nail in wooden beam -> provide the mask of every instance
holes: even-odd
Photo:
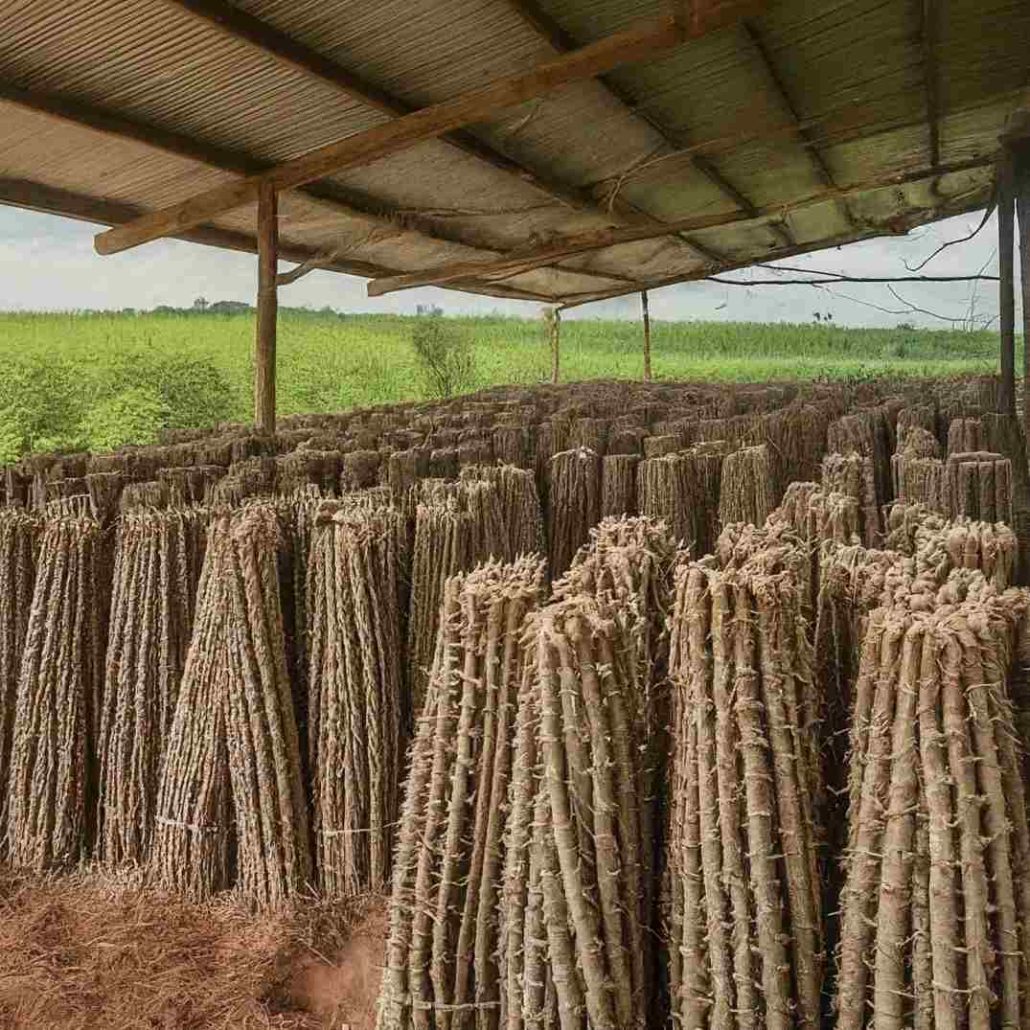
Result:
[[[1006,152],[999,159],[997,181],[998,198],[999,266],[1000,281],[999,286],[1000,360],[1001,383],[1000,406],[1002,412],[1015,415],[1015,308],[1014,285],[1014,221],[1015,207],[1014,184],[1014,169],[1011,155]]]
[[[643,333],[643,382],[650,383],[652,378],[651,357],[651,329],[649,311],[649,300],[647,291],[641,291]]]
[[[275,432],[276,422],[277,265],[278,249],[278,219],[276,190],[269,184],[263,184],[258,199],[258,285],[254,363],[255,423],[259,432],[271,434]]]

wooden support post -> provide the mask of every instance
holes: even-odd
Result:
[[[641,295],[643,330],[643,382],[650,383],[652,378],[651,359],[651,329],[649,313],[649,300],[647,291],[642,291]]]
[[[255,423],[258,432],[274,434],[276,423],[275,400],[276,378],[278,220],[276,190],[270,183],[263,183],[258,200],[258,287],[254,365]]]
[[[999,407],[1004,414],[1016,415],[1015,371],[1015,309],[1014,286],[1014,225],[1015,209],[1013,160],[1009,153],[1003,152],[999,160],[997,178],[998,203],[999,259],[999,303],[1001,387]]]
[[[560,340],[561,312],[558,307],[552,307],[546,312],[545,316],[549,329],[552,363],[551,380],[552,384],[558,384],[560,379]]]
[[[1016,206],[1019,220],[1023,324],[1024,370],[1024,431],[1027,439],[1030,440],[1030,156],[1026,156],[1017,166],[1015,181]]]

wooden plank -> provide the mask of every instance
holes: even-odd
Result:
[[[277,319],[278,212],[277,195],[273,187],[267,183],[262,185],[259,195],[257,215],[258,267],[254,361],[254,384],[255,426],[259,432],[271,434],[276,430],[276,365]]]
[[[825,186],[834,188],[837,184],[821,152],[814,144],[814,137],[803,121],[789,89],[758,27],[750,21],[743,21],[743,26],[753,49],[763,67],[772,89],[794,126],[798,141],[803,144],[805,153],[818,181]],[[854,226],[856,221],[849,207],[842,200],[838,205],[840,212],[847,223]]]
[[[1000,407],[1003,412],[1015,415],[1015,307],[1014,284],[1014,219],[1015,215],[1014,170],[1011,155],[1004,152],[999,160],[997,180],[998,199],[999,309],[1000,344]]]
[[[488,278],[506,276],[549,265],[560,259],[621,244],[641,241],[681,232],[693,232],[747,223],[763,223],[793,211],[797,211],[868,192],[923,181],[931,175],[945,174],[940,168],[932,171],[921,169],[916,172],[896,175],[843,187],[827,189],[790,203],[770,205],[756,210],[753,216],[745,212],[695,216],[663,223],[660,228],[634,227],[600,229],[557,237],[539,246],[513,251],[502,258],[488,262],[455,262],[424,271],[370,282],[368,290],[371,297],[399,290],[429,285],[442,285],[460,277]],[[951,166],[950,172],[967,171],[988,166],[993,160],[979,158]]]
[[[171,0],[191,13],[206,20],[234,38],[244,41],[301,71],[331,85],[351,98],[392,118],[402,117],[418,110],[416,106],[347,69],[334,60],[288,35],[261,19],[222,0]],[[514,177],[567,206],[579,210],[594,210],[598,204],[590,191],[572,186],[514,159],[467,131],[456,130],[442,135],[441,139],[474,158]]]
[[[96,237],[96,249],[103,254],[115,253],[207,221],[222,213],[255,202],[261,185],[266,182],[278,191],[294,188],[346,169],[365,166],[457,128],[492,117],[499,112],[562,87],[591,79],[619,65],[651,59],[678,47],[686,40],[672,17],[666,16],[640,23],[583,48],[544,63],[527,72],[502,79],[478,89],[316,149],[270,171],[215,188],[159,211],[150,213],[129,226],[113,229]],[[748,0],[743,4],[725,4],[706,12],[706,17],[696,30],[698,34],[727,26],[759,4]]]
[[[134,205],[95,197],[22,179],[0,178],[0,204],[106,226],[124,224],[141,216],[142,209]],[[401,274],[400,270],[357,260],[335,257],[329,263],[322,262],[325,256],[314,248],[280,242],[279,252],[282,259],[302,263],[316,259],[325,270],[367,278],[390,274]],[[171,237],[183,241],[243,253],[256,254],[257,248],[255,236],[213,226],[199,226]],[[555,298],[505,285],[483,285],[467,281],[453,286],[464,291],[541,303],[553,303]],[[608,278],[599,272],[597,278]]]
[[[939,68],[936,49],[938,40],[938,13],[936,0],[921,0],[921,18],[920,39],[927,113],[928,146],[931,165],[936,168],[941,162],[940,123],[941,112]]]
[[[792,248],[782,247],[762,257],[763,263],[794,256],[832,249],[849,243],[874,239],[904,236],[916,226],[982,209],[988,201],[989,186],[985,186],[977,195],[963,195],[958,201],[944,202],[928,210],[913,211],[880,223],[864,225],[859,233],[850,232]],[[616,290],[565,297],[560,309],[567,310],[592,303],[632,295],[641,289],[621,288]],[[702,281],[712,273],[690,273],[671,276],[643,284],[643,288],[649,291],[684,283]],[[752,267],[757,259],[752,257],[723,267],[720,273]],[[1027,220],[1030,225],[1030,190],[1028,190]]]
[[[545,12],[535,0],[507,0],[508,5],[543,39],[559,54],[575,50],[579,44],[555,19]],[[680,150],[686,145],[681,133],[675,139],[670,130],[651,114],[641,110],[636,99],[611,76],[603,75],[598,77],[598,81],[614,99],[635,117],[645,122],[669,149],[671,154]],[[690,162],[714,187],[743,211],[750,212],[754,210],[752,202],[720,172],[709,158],[697,154]],[[708,260],[713,256],[697,241],[687,236],[683,236],[688,245]],[[773,225],[773,231],[785,242],[793,242],[788,227]],[[685,6],[675,13],[685,18]]]

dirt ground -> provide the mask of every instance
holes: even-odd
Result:
[[[211,1028],[281,1028],[285,1030],[372,1030],[386,923],[385,904],[377,897],[333,904],[312,900],[287,913],[257,916],[229,897],[202,906],[101,875],[84,874],[41,882],[4,871],[0,873],[0,1030],[207,1030]]]

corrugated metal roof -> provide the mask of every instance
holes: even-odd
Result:
[[[950,0],[938,3],[931,66],[923,53],[921,5],[905,0],[771,0],[763,16],[695,41],[660,59],[619,68],[603,80],[570,86],[505,112],[459,137],[430,141],[283,198],[281,233],[292,255],[342,254],[333,267],[372,274],[418,271],[457,261],[486,262],[558,237],[613,225],[665,222],[697,216],[784,208],[827,190],[907,175],[908,184],[808,206],[780,218],[738,223],[590,251],[498,279],[485,272],[460,288],[562,300],[634,289],[909,226],[985,203],[993,182],[989,164],[1008,115],[1028,102],[1030,7],[1024,0]],[[217,184],[381,124],[399,111],[438,103],[555,56],[555,45],[586,45],[661,10],[659,0],[533,0],[537,28],[518,0],[239,0],[234,6],[368,87],[366,97],[203,18],[183,0],[6,0],[0,17],[0,200],[109,221],[173,204]],[[939,97],[940,166],[983,159],[984,168],[953,176],[935,174],[931,158],[928,76]],[[252,208],[217,218],[227,246],[247,245],[254,235]],[[558,35],[538,30],[549,19]]]

